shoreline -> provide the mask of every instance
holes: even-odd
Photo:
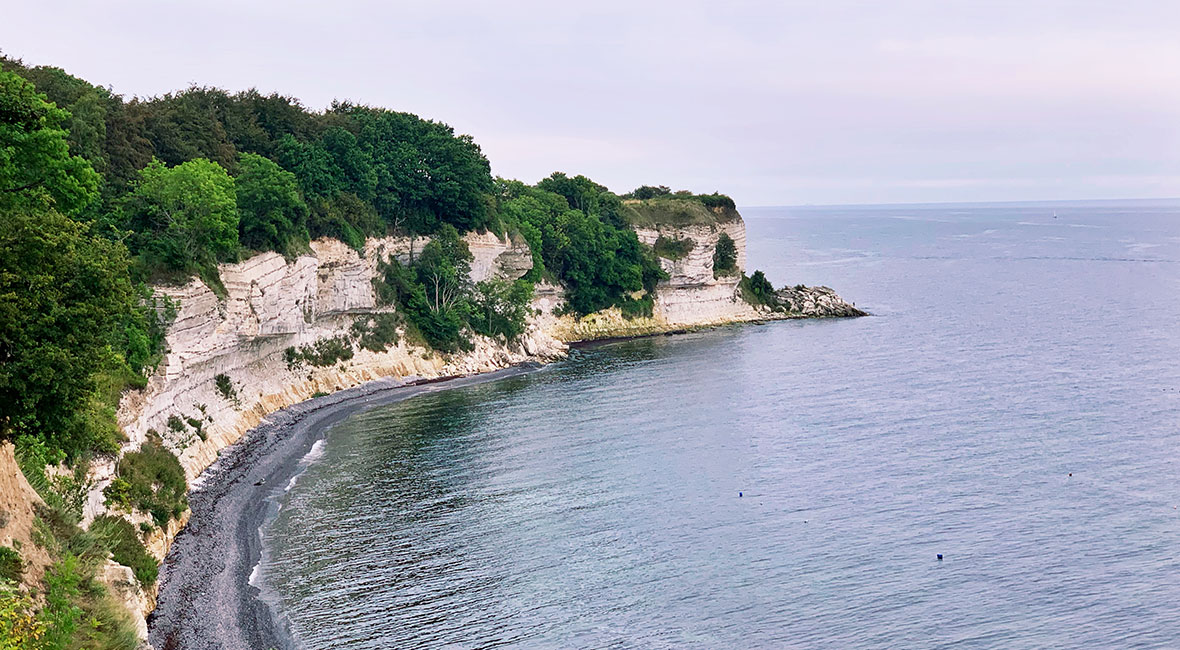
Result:
[[[155,650],[296,650],[296,644],[285,615],[271,604],[279,597],[251,584],[251,575],[262,559],[261,529],[274,517],[286,483],[301,470],[300,462],[333,426],[353,415],[372,408],[396,403],[425,393],[469,386],[527,374],[551,365],[556,361],[527,361],[482,373],[428,377],[379,378],[324,396],[313,398],[271,413],[235,443],[221,450],[216,461],[199,475],[189,493],[190,518],[174,539],[160,568],[156,606],[147,617],[148,641]],[[640,339],[676,335],[728,327],[790,320],[840,318],[848,316],[770,316],[765,318],[673,328],[662,331],[567,342],[570,350]]]
[[[243,650],[269,649],[294,650],[294,639],[282,617],[267,603],[261,590],[250,583],[250,576],[262,557],[261,530],[271,517],[289,479],[301,470],[300,463],[317,441],[322,440],[334,425],[359,412],[409,399],[421,394],[480,384],[536,371],[545,366],[528,362],[493,371],[469,376],[403,380],[380,379],[329,395],[302,402],[273,413],[229,448],[201,475],[199,484],[189,492],[191,519],[176,537],[161,567],[156,607],[148,617],[149,641],[156,650],[206,649]]]

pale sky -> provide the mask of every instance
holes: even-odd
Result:
[[[336,98],[412,112],[475,136],[498,175],[534,182],[555,170],[585,174],[621,193],[643,183],[729,193],[741,205],[1162,197],[1180,197],[1180,3],[1170,0],[874,1],[754,2],[707,0],[556,2],[245,1],[175,0],[21,2],[6,0],[0,15],[0,51],[29,63],[54,65],[127,96],[149,96],[195,84],[282,92],[320,110]]]

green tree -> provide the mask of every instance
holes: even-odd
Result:
[[[737,271],[736,265],[737,261],[737,249],[734,241],[727,233],[722,232],[719,236],[716,244],[713,259],[713,265],[714,277],[731,274]]]
[[[241,155],[239,161],[240,172],[235,181],[237,204],[240,214],[240,240],[242,245],[257,250],[274,250],[289,257],[306,250],[309,239],[307,224],[308,208],[300,195],[295,175],[282,169],[274,162],[260,155],[247,153]]]
[[[466,243],[460,236],[455,228],[449,224],[444,224],[430,242],[423,248],[416,265],[418,280],[425,288],[430,308],[436,312],[451,310],[461,301],[465,299],[469,292],[470,263],[473,258]]]
[[[354,111],[361,125],[358,141],[372,159],[377,179],[375,208],[388,225],[395,226],[403,223],[409,231],[421,234],[434,232],[441,223],[448,223],[462,231],[486,227],[490,222],[487,200],[492,188],[489,162],[469,135],[455,135],[452,127],[436,122],[423,120],[412,114],[372,109]]]
[[[112,449],[114,434],[112,413],[95,413],[94,403],[100,373],[120,361],[111,346],[113,332],[122,332],[139,305],[129,279],[127,253],[119,243],[87,235],[85,227],[52,210],[34,211],[19,209],[5,211],[0,221],[0,432],[6,439],[27,434],[46,441],[49,446],[72,456],[91,448]]]
[[[97,199],[100,177],[84,158],[70,154],[66,128],[71,117],[68,112],[59,109],[36,91],[33,85],[13,72],[0,70],[0,210],[23,208],[30,209],[52,207],[67,215],[78,214]]]
[[[294,136],[287,134],[277,143],[277,159],[284,169],[294,173],[304,194],[310,197],[333,198],[342,188],[341,178],[343,174],[335,164],[331,156],[323,147],[316,143],[299,142]]]
[[[510,342],[525,332],[533,291],[532,283],[522,280],[511,281],[503,278],[493,278],[478,283],[471,301],[470,322],[472,329],[478,333],[491,337],[501,336]]]
[[[131,192],[123,201],[120,209],[123,226],[134,234],[130,238],[132,252],[140,256],[149,269],[209,273],[216,274],[216,262],[234,260],[239,249],[238,232],[239,219],[234,181],[219,164],[204,159],[197,159],[169,168],[157,161],[143,169]]]

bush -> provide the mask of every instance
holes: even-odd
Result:
[[[705,194],[697,195],[694,197],[708,208],[712,209],[723,208],[721,209],[735,210],[736,206],[733,200],[728,196],[715,192],[706,196]]]
[[[24,565],[19,552],[12,548],[8,547],[0,546],[0,579],[8,580],[14,582],[19,582],[24,570]]]
[[[688,238],[682,239],[672,238],[668,238],[661,235],[657,239],[653,246],[654,253],[659,257],[671,260],[679,260],[684,258],[692,251],[695,245],[694,241]]]
[[[641,317],[650,317],[653,315],[654,303],[654,297],[649,293],[645,293],[642,298],[637,299],[628,297],[618,303],[622,314],[625,318],[630,319]]]
[[[21,593],[12,584],[0,584],[0,646],[6,650],[31,650],[47,648],[47,644],[42,641],[47,631],[46,621],[38,617],[35,612],[35,605],[30,597]]]
[[[350,340],[345,336],[319,339],[312,344],[302,346],[298,348],[288,347],[284,352],[284,358],[290,370],[301,366],[305,363],[319,367],[333,366],[336,362],[350,360],[354,355]]]
[[[398,315],[393,313],[381,313],[370,317],[364,317],[355,321],[351,329],[354,339],[361,348],[374,352],[383,352],[398,342]]]
[[[771,283],[760,270],[756,270],[753,275],[748,277],[743,275],[740,285],[743,299],[751,305],[769,307],[773,309],[781,309],[781,304]]]
[[[238,404],[238,394],[230,378],[225,373],[219,373],[214,378],[216,388],[223,398],[232,403]]]
[[[714,278],[731,274],[737,271],[736,265],[737,261],[737,251],[735,242],[727,233],[722,232],[719,236],[716,244],[713,259]]]
[[[652,186],[644,185],[623,196],[622,198],[644,200],[651,199],[660,196],[665,196],[671,194],[670,188],[666,186]]]
[[[164,526],[170,519],[178,517],[187,507],[187,485],[184,472],[176,456],[155,441],[148,441],[138,451],[125,454],[119,462],[118,475],[104,491],[108,503],[149,513],[157,526]]]
[[[111,553],[114,561],[132,569],[140,583],[146,586],[154,584],[158,575],[158,565],[154,557],[149,554],[140,539],[135,527],[124,518],[111,515],[101,515],[94,520],[89,530],[100,538]]]

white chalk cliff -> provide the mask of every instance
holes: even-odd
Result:
[[[660,282],[651,317],[627,319],[615,308],[579,319],[559,314],[563,299],[562,287],[540,282],[534,291],[534,312],[525,335],[509,345],[476,335],[472,352],[445,355],[408,343],[404,336],[382,353],[356,348],[352,358],[327,367],[287,366],[285,350],[347,335],[355,322],[394,308],[379,306],[373,284],[379,264],[395,257],[405,262],[422,250],[429,238],[386,237],[369,239],[361,253],[334,239],[312,241],[311,253],[289,260],[275,253],[258,254],[239,263],[219,266],[226,294],[222,299],[197,279],[178,287],[159,287],[157,291],[177,305],[175,318],[167,328],[165,359],[144,389],[125,393],[117,417],[129,440],[124,450],[135,450],[154,432],[177,454],[190,482],[215,461],[220,450],[237,441],[268,414],[321,393],[329,393],[383,377],[433,378],[484,372],[527,361],[547,362],[564,356],[568,341],[657,333],[725,323],[784,317],[743,302],[738,282],[745,265],[745,225],[734,211],[713,222],[682,224],[648,223],[635,228],[640,241],[652,245],[660,237],[693,241],[690,252],[678,260],[660,259],[669,279]],[[469,232],[465,237],[473,257],[471,279],[476,282],[494,276],[520,278],[532,268],[531,252],[523,240]],[[95,481],[85,512],[87,522],[106,510],[102,490],[114,477],[115,461],[94,464],[91,478]],[[713,252],[722,232],[736,242],[738,274],[714,276]],[[148,549],[161,560],[186,517],[149,536]],[[126,597],[147,613],[154,605],[154,591]],[[219,374],[229,378],[235,395],[227,397],[216,385]],[[149,520],[139,513],[122,513],[135,522]],[[108,572],[126,582],[126,573],[113,568]],[[186,424],[177,430],[176,417]],[[187,422],[200,421],[199,430]],[[803,305],[807,296],[794,298]]]

